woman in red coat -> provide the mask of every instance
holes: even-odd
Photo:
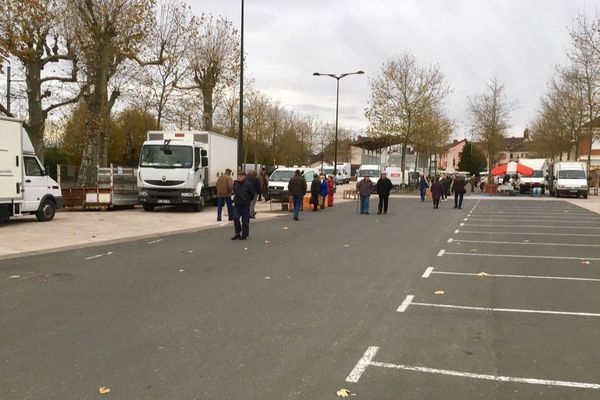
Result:
[[[327,183],[327,189],[328,187],[327,195],[327,199],[328,207],[332,207],[333,205],[334,191],[334,184],[333,177],[329,176]]]

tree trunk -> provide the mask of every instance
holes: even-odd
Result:
[[[213,88],[210,84],[208,85],[204,85],[202,89],[203,105],[203,129],[208,131],[212,130],[213,126],[213,121],[212,123],[213,115]]]
[[[41,63],[39,59],[29,61],[26,65],[26,79],[28,106],[28,120],[26,126],[26,130],[31,141],[38,156],[43,162],[43,152],[44,142],[43,144],[45,125],[45,119],[42,107],[41,92]]]
[[[407,144],[405,140],[402,144],[401,155],[401,161],[402,185],[406,184],[405,183],[405,166],[406,152],[406,148]]]

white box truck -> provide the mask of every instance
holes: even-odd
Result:
[[[201,211],[206,202],[216,200],[216,182],[219,176],[223,174],[227,168],[236,171],[237,161],[237,140],[217,133],[206,131],[149,131],[141,150],[137,180],[139,190],[138,197],[140,202],[146,211],[152,211],[156,206],[181,205],[186,205],[191,207],[193,211]]]
[[[54,218],[56,210],[62,207],[62,199],[60,187],[45,171],[36,155],[32,144],[22,125],[22,121],[10,118],[0,117],[0,221],[7,220],[11,217],[29,214],[36,216],[39,221],[49,221]]]
[[[577,197],[581,196],[585,199],[588,195],[588,184],[586,166],[584,162],[555,161],[548,166],[548,182],[550,194],[556,197],[563,195],[573,195]]]
[[[520,177],[520,182],[519,187],[521,195],[522,194],[533,191],[534,188],[540,188],[542,196],[543,195],[547,186],[546,173],[548,166],[548,161],[545,159],[520,159],[518,163],[533,169],[533,176],[524,176]]]

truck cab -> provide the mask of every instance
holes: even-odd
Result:
[[[28,214],[33,215],[40,221],[49,221],[53,219],[57,209],[62,208],[63,202],[60,188],[57,182],[47,174],[35,153],[34,148],[27,134],[23,128],[21,120],[0,117],[0,221],[7,220],[11,217]]]
[[[549,187],[550,193],[556,197],[571,195],[578,197],[580,196],[585,199],[588,195],[588,186],[586,164],[582,162],[563,162],[559,161],[551,164],[548,169],[550,175],[549,178]]]
[[[150,140],[145,141],[141,150],[137,181],[139,189],[138,198],[145,211],[152,211],[156,206],[175,205],[188,205],[195,211],[202,210],[207,196],[204,189],[208,163],[208,144],[196,141],[193,133],[173,132],[151,132],[147,135]]]

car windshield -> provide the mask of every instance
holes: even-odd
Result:
[[[542,178],[544,175],[542,170],[534,170],[532,177],[537,178]]]
[[[371,177],[379,177],[380,173],[378,170],[360,170],[359,176],[362,177],[366,176]]]
[[[585,179],[585,172],[582,170],[560,170],[557,176],[561,179]]]
[[[191,168],[193,164],[193,154],[191,146],[168,146],[166,149],[164,145],[145,145],[142,149],[140,160],[140,167],[165,168]]]
[[[292,177],[294,176],[295,172],[296,171],[287,170],[289,171],[283,170],[275,170],[269,178],[270,181],[272,181],[289,182]]]
[[[325,168],[323,171],[324,174],[328,175],[332,175],[333,173],[333,168]]]

